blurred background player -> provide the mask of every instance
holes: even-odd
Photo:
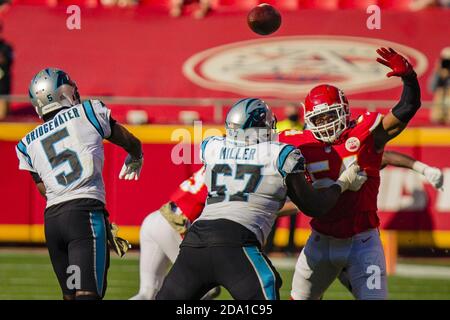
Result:
[[[434,188],[438,190],[442,190],[444,182],[444,176],[442,171],[438,168],[429,165],[415,159],[407,155],[398,152],[392,151],[384,151],[380,170],[384,168],[388,165],[410,169],[424,176],[428,183],[430,183]]]
[[[348,102],[343,92],[337,88],[329,85],[320,85],[312,89],[306,97],[304,106],[305,112],[304,116],[308,129],[298,134],[288,130],[280,134],[280,141],[298,146],[305,158],[307,172],[316,189],[327,186],[349,165],[356,163],[364,170],[368,177],[367,183],[357,192],[348,191],[343,194],[334,208],[326,216],[312,219],[311,226],[313,230],[297,262],[293,280],[291,295],[294,300],[320,299],[325,291],[342,272],[347,273],[352,293],[358,299],[385,299],[387,295],[386,270],[383,250],[378,230],[379,220],[377,213],[377,198],[380,181],[380,171],[383,152],[386,143],[398,135],[406,126],[420,107],[420,89],[416,74],[407,60],[392,49],[381,48],[376,51],[381,57],[376,60],[393,70],[386,75],[402,77],[403,89],[401,99],[384,118],[381,114],[367,112],[355,120],[351,120]],[[368,284],[373,275],[377,276],[375,285]]]
[[[13,47],[1,36],[3,29],[3,25],[0,21],[0,95],[7,95],[11,94],[11,79],[13,60]],[[2,98],[0,98],[0,120],[4,120],[7,116],[9,111],[9,100]]]
[[[285,119],[281,121],[277,122],[277,131],[279,132],[290,129],[293,130],[303,130],[304,128],[304,122],[303,124],[299,106],[298,106],[294,104],[288,104],[284,109],[284,113]]]
[[[19,160],[19,168],[30,172],[39,191],[47,200],[45,212],[45,238],[51,261],[65,299],[90,300],[103,298],[106,290],[106,281],[109,262],[108,237],[113,246],[119,245],[112,236],[105,206],[105,192],[102,174],[104,158],[103,138],[121,147],[129,152],[118,178],[129,180],[138,179],[143,161],[143,156],[140,141],[112,118],[109,110],[100,100],[87,100],[82,103],[76,85],[64,71],[52,68],[46,68],[35,75],[30,84],[29,93],[31,101],[37,113],[44,123],[33,130],[20,140],[16,149]],[[72,285],[68,279],[74,272],[78,272],[79,283]],[[116,248],[116,250],[126,250],[127,248]]]
[[[156,297],[158,300],[173,299],[199,299],[209,290],[218,285],[224,286],[235,299],[253,299],[272,300],[279,299],[280,276],[269,260],[261,251],[275,220],[277,211],[282,207],[288,194],[294,203],[307,214],[314,216],[324,214],[335,204],[341,193],[349,189],[358,190],[367,178],[358,174],[359,168],[354,166],[344,171],[333,185],[320,191],[315,190],[305,181],[303,158],[299,150],[292,146],[272,141],[275,133],[276,121],[269,107],[260,99],[248,98],[238,101],[228,112],[225,123],[227,134],[226,138],[214,136],[206,139],[201,144],[201,158],[206,168],[205,179],[208,191],[206,205],[201,215],[189,229],[180,246],[180,253]]]
[[[433,103],[431,111],[431,122],[438,124],[445,124],[450,125],[450,55],[450,47],[445,47],[441,52],[440,58],[437,63],[435,71],[432,75],[430,86],[430,88],[434,95],[433,99]]]

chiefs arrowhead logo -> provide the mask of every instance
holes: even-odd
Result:
[[[332,83],[338,87],[344,88],[347,94],[376,91],[399,86],[400,81],[392,81],[385,77],[386,67],[376,61],[377,56],[376,49],[382,46],[395,48],[410,60],[419,76],[427,70],[428,61],[424,54],[410,47],[382,39],[342,36],[303,35],[297,36],[273,37],[243,41],[226,44],[199,52],[187,59],[183,66],[183,74],[191,81],[197,85],[204,88],[235,93],[248,96],[269,96],[296,99],[307,94],[312,87],[320,83]]]
[[[359,149],[360,145],[360,140],[356,137],[351,137],[346,140],[345,145],[346,150],[350,152],[355,152]]]

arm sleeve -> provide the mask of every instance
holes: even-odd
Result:
[[[36,172],[34,168],[33,167],[32,162],[25,145],[21,140],[17,145],[16,148],[16,153],[19,160],[19,169],[34,172]]]
[[[285,145],[281,150],[279,154],[276,162],[276,166],[278,170],[282,177],[286,177],[287,174],[294,173],[305,172],[305,163],[304,158],[301,153],[300,150],[291,145]]]
[[[364,112],[366,113],[362,114],[357,118],[356,123],[356,130],[361,133],[365,133],[367,132],[372,133],[380,124],[382,122],[383,116],[381,113],[375,112]]]
[[[404,123],[408,123],[414,116],[417,111],[421,105],[421,96],[420,87],[415,72],[414,74],[402,78],[403,84],[403,89],[402,94],[400,100],[394,108],[392,108],[392,112],[396,118]]]
[[[83,107],[87,117],[89,121],[94,127],[101,136],[105,139],[111,137],[111,127],[112,123],[116,123],[111,121],[111,109],[107,108],[105,104],[99,100],[87,100],[83,102]]]

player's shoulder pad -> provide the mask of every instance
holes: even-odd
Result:
[[[377,112],[365,112],[358,117],[356,121],[356,127],[363,130],[367,130],[371,132],[379,125],[382,120],[383,116],[381,113]]]
[[[28,164],[32,167],[32,163],[31,158],[28,153],[27,147],[25,143],[24,144],[23,139],[22,139],[17,143],[16,148],[23,156],[26,160]]]
[[[201,150],[204,151],[208,143],[212,141],[223,141],[224,138],[223,137],[215,136],[209,136],[204,139],[201,144]]]
[[[287,139],[294,138],[298,137],[298,136],[303,134],[303,131],[294,129],[287,129],[289,130],[284,130],[276,134],[281,143],[282,142]]]
[[[297,147],[298,147],[306,143],[310,142],[310,141],[312,137],[309,133],[310,133],[309,130],[296,130],[293,129],[289,130],[285,130],[281,132],[278,136],[280,142],[293,145]]]
[[[105,104],[100,100],[94,99],[90,100],[89,100],[95,109],[100,109],[100,110],[104,108],[107,108]]]
[[[86,100],[82,102],[82,106],[89,121],[103,138],[109,136],[109,133],[105,132],[104,128],[105,124],[109,124],[110,111],[102,101],[98,100]]]
[[[299,149],[298,149],[291,145],[286,144],[281,148],[276,162],[279,173],[284,177],[288,174],[293,173],[305,172],[305,160]]]
[[[200,149],[201,159],[204,160],[204,154],[207,146],[212,142],[223,142],[224,140],[224,138],[219,136],[209,136],[203,140],[200,146]]]

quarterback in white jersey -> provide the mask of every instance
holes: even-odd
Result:
[[[37,173],[44,183],[46,188],[47,208],[62,202],[82,198],[97,199],[105,204],[105,193],[102,175],[104,156],[103,139],[111,136],[110,110],[101,101],[95,100],[87,100],[82,103],[60,111],[51,119],[36,128],[25,136],[19,143],[17,147],[20,169]]]
[[[249,98],[238,101],[228,112],[226,120],[227,138],[215,137],[206,139],[201,146],[201,156],[206,172],[205,181],[208,191],[206,205],[201,216],[192,224],[180,246],[180,253],[155,299],[199,299],[209,290],[218,285],[224,286],[235,299],[259,299],[268,300],[279,299],[280,277],[268,258],[261,251],[261,247],[264,243],[276,217],[277,212],[283,205],[288,195],[295,204],[307,214],[314,215],[326,214],[327,210],[335,204],[341,193],[349,188],[358,190],[367,178],[358,174],[359,168],[351,167],[342,174],[333,186],[319,192],[306,182],[304,175],[304,160],[299,150],[290,145],[274,142],[276,120],[268,106],[261,99]]]
[[[45,229],[46,241],[53,267],[61,287],[64,299],[102,299],[106,289],[106,278],[109,262],[108,239],[118,254],[122,255],[127,248],[123,240],[113,236],[105,207],[105,190],[102,175],[104,157],[103,138],[123,148],[129,153],[119,177],[129,180],[138,179],[143,161],[142,148],[139,140],[111,118],[111,111],[99,100],[88,100],[81,103],[76,85],[63,70],[48,68],[41,71],[32,79],[29,90],[30,99],[43,123],[27,134],[17,145],[16,150],[19,161],[19,169],[30,172],[40,192],[47,200],[45,215]],[[72,287],[67,279],[72,273],[69,268],[74,266],[79,267],[81,282],[79,287]]]

